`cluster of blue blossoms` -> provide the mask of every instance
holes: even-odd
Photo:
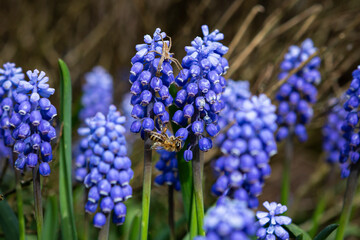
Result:
[[[85,74],[85,78],[86,82],[83,86],[83,95],[81,99],[82,107],[80,111],[79,116],[81,120],[85,120],[87,118],[95,116],[96,113],[99,112],[106,114],[110,105],[112,104],[113,100],[113,81],[112,77],[102,66],[97,66],[92,69],[92,71]]]
[[[163,150],[159,150],[158,153],[161,156],[155,166],[158,171],[162,172],[154,180],[156,184],[161,185],[167,184],[168,185],[173,186],[178,192],[180,189],[180,183],[178,173],[178,164],[175,152],[170,152]]]
[[[217,240],[224,239],[233,240],[237,239],[250,240],[254,236],[257,229],[257,225],[255,221],[255,217],[253,212],[249,208],[248,210],[246,202],[231,199],[224,197],[218,199],[217,205],[213,207],[208,210],[204,219],[204,229],[206,233],[206,237],[197,237],[196,240]]]
[[[177,93],[175,100],[175,104],[179,109],[174,114],[172,121],[182,127],[175,135],[178,136],[188,136],[188,128],[191,128],[192,134],[200,138],[198,143],[201,151],[207,151],[213,147],[211,137],[215,136],[219,133],[220,129],[217,123],[219,113],[223,107],[220,100],[226,86],[226,81],[223,76],[229,68],[228,61],[222,56],[228,52],[228,48],[218,41],[223,40],[224,35],[217,30],[210,33],[207,25],[203,25],[202,30],[204,37],[197,37],[191,42],[191,46],[184,47],[187,54],[182,61],[182,69],[175,80],[175,84],[181,88]],[[197,143],[190,143],[184,154],[184,158],[188,161],[192,159],[191,147]],[[209,137],[204,136],[206,131]]]
[[[97,66],[92,69],[92,71],[85,74],[85,78],[86,82],[82,89],[83,91],[83,95],[81,99],[82,107],[79,113],[79,117],[84,123],[87,119],[95,116],[99,112],[103,114],[107,114],[109,107],[113,101],[113,81],[112,77],[102,66]],[[76,160],[75,169],[75,179],[82,183],[89,170],[87,165],[80,160],[78,163]],[[85,158],[86,153],[87,149],[87,143],[86,139],[82,139],[78,144],[75,153],[76,158]]]
[[[346,112],[346,117],[343,124],[342,129],[344,132],[343,137],[347,140],[341,151],[340,159],[340,163],[344,164],[342,170],[342,177],[348,177],[350,173],[350,169],[353,164],[358,164],[360,156],[359,149],[360,145],[359,124],[359,107],[360,101],[359,97],[360,87],[360,65],[352,74],[353,79],[348,90],[346,91],[347,99],[344,105],[344,108]],[[350,161],[347,160],[350,159]]]
[[[121,116],[114,105],[110,105],[108,113],[106,117],[101,113],[97,113],[94,117],[86,120],[87,128],[79,128],[79,134],[84,137],[79,145],[83,148],[84,154],[80,155],[76,158],[76,165],[87,174],[86,166],[89,168],[89,173],[85,176],[84,181],[85,186],[89,188],[87,202],[85,208],[86,212],[91,213],[95,213],[100,204],[100,211],[95,214],[93,222],[95,227],[101,228],[106,222],[106,215],[113,213],[113,222],[116,224],[121,224],[125,221],[126,207],[123,202],[132,196],[132,189],[129,183],[133,176],[133,172],[131,168],[131,160],[127,157],[126,142],[124,135],[125,131],[123,125],[125,121],[125,117]]]
[[[261,227],[257,231],[256,236],[257,234],[258,239],[263,240],[273,240],[278,239],[285,240],[289,239],[289,233],[281,225],[289,225],[292,221],[290,217],[284,216],[278,216],[287,211],[287,207],[278,203],[274,202],[269,203],[267,201],[262,204],[269,212],[258,211],[255,216],[258,218],[258,222]]]
[[[45,75],[45,73],[37,70],[27,72],[29,81],[24,80],[24,76],[21,72],[21,68],[15,68],[15,64],[8,63],[4,65],[3,74],[1,80],[3,82],[2,86],[5,91],[6,95],[1,102],[2,112],[1,124],[4,141],[7,146],[12,147],[13,151],[18,155],[14,165],[18,170],[22,170],[26,167],[33,168],[39,165],[39,171],[41,175],[46,176],[50,175],[50,167],[48,163],[52,161],[53,157],[52,153],[51,140],[56,139],[56,130],[51,124],[52,120],[57,114],[56,108],[53,106],[48,98],[55,93],[55,89],[49,87],[47,83],[49,79]]]
[[[173,105],[173,99],[169,92],[169,87],[174,81],[173,71],[170,60],[166,59],[162,62],[161,66],[160,74],[158,74],[158,68],[162,52],[163,43],[169,44],[169,41],[162,41],[167,35],[158,28],[154,32],[153,38],[149,35],[144,35],[144,44],[140,44],[136,45],[137,54],[131,59],[132,67],[130,72],[131,94],[133,95],[131,98],[131,104],[133,108],[131,113],[132,117],[136,119],[132,124],[130,128],[131,132],[136,133],[141,132],[141,136],[144,140],[144,133],[146,132],[153,131],[155,127],[154,119],[156,118],[161,122],[156,122],[157,124],[161,124],[161,127],[169,122],[170,118],[169,114],[165,108]]]
[[[237,83],[231,81],[229,91],[232,91],[231,97],[227,98],[225,93],[223,100],[227,107],[221,116],[219,121],[219,125],[222,129],[229,125],[231,126],[226,132],[219,135],[216,139],[223,155],[214,162],[213,166],[219,177],[211,189],[216,196],[227,195],[238,200],[247,202],[249,208],[256,208],[258,204],[257,196],[261,193],[265,178],[270,175],[271,171],[269,163],[270,156],[274,155],[277,151],[274,133],[277,129],[275,112],[276,108],[267,97],[263,94],[249,98],[248,84],[241,82]]]
[[[305,125],[309,123],[313,115],[313,110],[311,105],[316,102],[317,94],[317,90],[315,85],[319,84],[321,80],[321,76],[318,70],[320,63],[320,57],[314,57],[310,62],[295,74],[289,77],[286,83],[282,85],[276,95],[276,98],[279,102],[277,114],[278,116],[277,122],[279,125],[279,129],[276,137],[277,141],[281,141],[289,136],[289,134],[295,133],[299,140],[303,142],[307,140],[307,134]],[[303,62],[307,60],[317,49],[315,48],[311,39],[306,39],[301,45],[301,47],[295,46],[291,46],[288,53],[285,55],[284,60],[281,64],[281,72],[279,75],[279,79],[285,78],[291,70],[299,66]]]
[[[5,63],[1,69],[0,67],[0,97],[1,101],[0,116],[0,127],[1,125],[0,134],[0,138],[1,154],[5,157],[9,157],[11,153],[10,148],[6,147],[4,141],[6,135],[11,144],[12,143],[10,127],[9,120],[11,116],[13,108],[13,104],[14,100],[13,97],[17,87],[20,81],[24,79],[24,75],[21,67],[15,67],[15,63]]]
[[[346,139],[343,136],[344,133],[342,129],[342,125],[343,125],[347,115],[346,111],[343,107],[343,99],[345,98],[340,98],[340,102],[338,99],[331,99],[329,103],[331,105],[333,105],[328,115],[325,123],[322,130],[323,136],[323,149],[326,155],[326,159],[327,163],[332,164],[339,163],[341,152],[346,143]],[[344,163],[340,165],[341,169],[343,178],[347,177],[349,173],[348,164]]]

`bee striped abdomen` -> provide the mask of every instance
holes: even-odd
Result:
[[[163,135],[160,134],[156,132],[150,132],[149,137],[152,141],[157,142],[162,142],[160,143],[164,142],[164,138]]]

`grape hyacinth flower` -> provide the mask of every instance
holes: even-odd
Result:
[[[1,103],[0,114],[0,127],[1,125],[0,134],[0,141],[2,141],[2,144],[9,145],[13,145],[13,140],[11,136],[10,125],[9,121],[13,112],[14,104],[14,93],[20,81],[24,79],[24,75],[21,67],[16,67],[14,63],[8,63],[3,64],[3,68],[4,69],[0,68],[0,99]],[[4,145],[4,151],[5,149],[6,147]],[[8,153],[4,155],[9,155]]]
[[[34,71],[27,71],[28,81],[20,80],[14,96],[14,106],[12,115],[9,121],[11,128],[11,138],[9,142],[5,137],[5,141],[8,145],[13,146],[13,151],[18,154],[15,164],[15,168],[22,171],[25,167],[34,168],[39,164],[39,173],[43,176],[47,176],[51,173],[49,163],[53,158],[51,140],[56,139],[56,130],[52,125],[52,121],[57,114],[57,110],[50,102],[49,97],[55,93],[55,88],[50,88],[47,83],[49,79],[43,71],[39,72],[36,68]]]
[[[199,147],[201,151],[207,151],[212,148],[212,142],[211,138],[216,136],[220,130],[218,123],[218,116],[223,107],[220,100],[222,94],[226,86],[226,81],[223,76],[229,68],[228,61],[222,56],[228,52],[228,48],[218,41],[223,40],[224,35],[217,30],[210,33],[207,25],[202,25],[203,38],[197,37],[191,42],[191,46],[184,47],[187,54],[182,61],[182,69],[175,80],[175,84],[181,88],[177,93],[175,100],[175,104],[179,110],[177,110],[172,118],[173,122],[181,126],[174,136],[188,136],[188,128],[199,140]],[[185,159],[189,160],[191,147],[197,143],[191,143],[184,155]]]
[[[273,202],[269,203],[268,201],[264,201],[263,206],[270,212],[257,211],[256,216],[261,227],[257,231],[257,237],[261,240],[265,239],[267,240],[271,239],[275,240],[277,236],[277,238],[283,240],[289,239],[289,233],[281,226],[291,224],[292,221],[290,217],[284,216],[278,216],[287,211],[287,207],[279,203]]]
[[[85,74],[85,78],[86,82],[82,87],[83,95],[81,99],[82,107],[79,113],[79,118],[84,122],[88,118],[94,117],[98,111],[104,114],[108,112],[109,107],[113,101],[113,78],[102,66],[97,66],[92,69],[92,71]],[[89,152],[87,148],[87,144],[86,139],[82,139],[77,145],[75,153],[75,178],[77,181],[82,183],[89,170],[85,160],[88,159]]]
[[[85,157],[76,161],[79,165],[81,160],[89,166],[89,172],[84,179],[84,186],[89,189],[85,209],[89,213],[96,213],[93,220],[94,226],[100,228],[106,223],[106,216],[112,213],[112,219],[113,223],[120,225],[124,223],[126,214],[126,208],[124,201],[132,197],[132,189],[129,183],[133,176],[133,172],[131,168],[131,160],[127,157],[126,142],[124,134],[126,129],[122,126],[125,122],[125,117],[120,115],[115,106],[111,105],[106,116],[99,112],[92,118],[86,120],[87,128],[79,128],[79,134],[84,137],[80,145],[85,150]],[[97,212],[98,206],[100,206],[100,211]]]
[[[169,45],[169,41],[162,41],[166,36],[166,32],[161,32],[161,28],[156,28],[152,39],[150,35],[144,35],[144,44],[140,44],[136,45],[137,52],[131,60],[132,66],[130,72],[131,94],[133,95],[130,102],[133,107],[132,109],[131,116],[135,119],[130,128],[130,132],[137,133],[141,132],[141,136],[144,140],[144,133],[154,130],[155,126],[159,125],[159,129],[168,123],[170,118],[167,108],[173,104],[173,99],[169,92],[169,87],[174,81],[173,71],[170,59],[165,59],[162,64],[160,74],[157,73],[161,56],[157,53],[165,54],[162,51],[163,44]],[[161,121],[154,122],[155,118]]]
[[[83,94],[81,101],[83,107],[80,111],[79,115],[80,119],[84,121],[87,118],[95,116],[96,113],[99,112],[106,114],[110,105],[112,104],[113,100],[113,78],[102,66],[97,66],[92,69],[92,71],[85,74],[85,78],[86,82],[83,86],[82,90]]]
[[[131,103],[131,99],[133,95],[129,93],[126,93],[123,97],[121,104],[121,111],[128,121],[126,121],[124,125],[126,129],[130,129],[132,123],[133,122],[128,120],[132,119],[131,113],[132,109]]]
[[[257,197],[261,194],[265,178],[269,176],[271,172],[269,161],[270,157],[277,152],[277,148],[274,136],[274,133],[277,129],[275,112],[276,108],[266,96],[262,93],[259,97],[253,96],[247,99],[248,94],[236,94],[234,98],[229,98],[231,105],[224,98],[224,104],[229,106],[228,113],[224,116],[222,115],[219,121],[221,129],[226,127],[229,123],[233,123],[226,133],[219,135],[216,141],[224,155],[219,158],[213,163],[213,167],[218,174],[218,178],[212,188],[212,193],[218,196],[225,195],[235,199],[247,202],[249,208],[255,208],[259,205]]]
[[[197,237],[196,240],[230,240],[235,239],[250,240],[255,234],[257,227],[254,214],[251,210],[247,208],[247,203],[242,201],[236,200],[232,200],[225,197],[221,197],[218,201],[216,205],[208,210],[204,219],[204,228],[206,233],[206,237]]]
[[[161,172],[154,180],[157,185],[162,185],[166,184],[170,186],[174,186],[174,189],[178,191],[180,190],[180,183],[178,174],[178,170],[176,154],[175,152],[169,152],[164,150],[161,150],[157,151],[160,156],[160,157],[158,161],[155,166],[157,170]]]
[[[279,102],[277,113],[278,117],[277,122],[279,126],[279,129],[276,136],[277,141],[281,141],[283,140],[293,133],[298,137],[299,141],[303,142],[307,140],[307,134],[305,126],[311,121],[313,114],[312,104],[316,103],[317,93],[316,85],[320,83],[321,79],[320,73],[318,69],[320,65],[320,57],[314,57],[313,59],[295,74],[289,77],[286,83],[281,86],[276,95],[276,98]],[[285,78],[291,70],[299,66],[303,62],[307,60],[317,49],[315,48],[311,39],[307,39],[299,46],[290,46],[288,53],[284,57],[284,61],[282,62],[280,67],[282,72],[279,75],[279,79]]]
[[[359,162],[360,155],[359,150],[360,142],[359,137],[360,135],[358,130],[359,126],[359,105],[360,101],[359,97],[360,87],[360,65],[352,74],[353,79],[348,90],[346,92],[347,100],[344,105],[344,108],[346,112],[346,116],[342,126],[342,130],[344,131],[343,137],[344,137],[346,141],[341,151],[340,161],[343,165],[342,172],[342,177],[347,178],[350,174],[350,168]]]
[[[342,126],[346,118],[347,114],[346,110],[345,110],[342,105],[344,97],[339,99],[330,99],[330,105],[333,105],[328,115],[324,126],[322,130],[323,136],[323,149],[326,154],[326,159],[327,163],[331,164],[340,163],[339,161],[342,148],[346,145],[346,140],[343,136],[344,132],[342,129]],[[348,166],[347,162],[340,165],[341,169],[343,178],[347,177],[349,172]]]

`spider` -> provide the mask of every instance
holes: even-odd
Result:
[[[167,36],[169,40],[169,45],[165,42],[161,34],[159,34],[161,38],[162,42],[162,53],[159,52],[155,50],[149,51],[149,53],[152,52],[154,52],[160,55],[161,56],[160,60],[158,64],[156,75],[159,76],[162,68],[162,63],[166,60],[168,60],[173,61],[178,69],[181,70],[182,68],[180,62],[175,58],[171,56],[175,54],[174,53],[170,53],[170,50],[172,46],[172,42],[171,37]]]

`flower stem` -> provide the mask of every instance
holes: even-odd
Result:
[[[191,198],[190,219],[190,236],[189,240],[191,240],[198,236],[197,214],[196,211],[195,194],[194,190]]]
[[[347,185],[344,197],[343,206],[340,218],[339,227],[337,231],[336,238],[336,240],[343,240],[344,238],[345,230],[350,218],[353,200],[356,191],[358,179],[359,178],[360,166],[360,162],[357,162],[356,164],[351,167],[351,171],[347,181]]]
[[[21,240],[25,240],[25,222],[23,210],[23,204],[22,189],[20,179],[20,172],[15,169],[14,170],[15,174],[16,188],[16,194],[17,208],[19,227],[19,239]]]
[[[148,235],[149,215],[150,208],[151,188],[151,181],[152,163],[151,165],[152,158],[151,141],[149,141],[147,134],[145,134],[144,149],[144,162],[143,183],[142,204],[142,208],[141,229],[141,240],[147,240]]]
[[[109,234],[110,222],[110,218],[111,214],[109,214],[111,213],[107,214],[106,222],[104,226],[100,229],[98,237],[98,240],[108,240]]]
[[[170,230],[170,238],[171,240],[175,240],[176,238],[175,230],[174,217],[174,189],[173,185],[169,185],[168,188],[168,200],[169,214],[168,219]]]
[[[195,201],[196,205],[196,209],[198,230],[198,234],[201,236],[205,236],[205,232],[203,228],[204,210],[203,200],[202,181],[202,166],[201,166],[203,162],[204,154],[202,151],[200,151],[198,143],[195,145],[194,152],[194,158],[192,161],[193,170],[194,184]]]
[[[82,227],[84,227],[84,231],[83,238],[84,240],[89,239],[89,228],[90,218],[89,213],[85,212],[84,213],[84,223],[83,221],[84,226]],[[84,204],[83,208],[84,210],[87,201],[88,191],[88,189],[85,189],[84,193],[86,193],[82,196],[84,196],[83,203]]]
[[[331,183],[334,177],[335,169],[335,168],[334,164],[331,164],[331,169],[327,178],[323,191],[320,192],[320,199],[318,202],[312,218],[313,222],[312,223],[312,227],[309,232],[309,234],[313,239],[316,234],[318,230],[320,224],[319,224],[325,210],[328,203],[329,199],[332,199],[333,195],[332,187]]]
[[[294,152],[293,133],[291,129],[288,138],[284,141],[286,141],[285,148],[285,154],[284,163],[283,168],[284,166],[283,173],[282,183],[281,196],[281,204],[286,205],[288,205],[288,202],[290,190],[290,181],[291,183],[290,174],[291,163],[292,161]]]
[[[40,240],[42,235],[43,219],[42,199],[41,195],[40,176],[38,169],[38,166],[36,166],[33,170],[33,191],[34,195],[35,213],[37,229],[37,232],[38,240]]]

